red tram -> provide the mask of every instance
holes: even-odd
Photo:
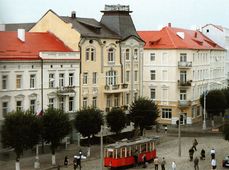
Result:
[[[146,161],[150,161],[156,157],[156,149],[155,142],[160,138],[158,137],[145,137],[140,139],[132,140],[128,140],[114,143],[114,144],[107,145],[104,149],[104,165],[105,167],[116,168],[134,165],[136,162],[136,158],[138,163],[143,161],[143,156],[145,153],[146,159]]]

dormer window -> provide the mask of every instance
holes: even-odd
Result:
[[[86,61],[92,60],[90,61],[95,61],[96,57],[96,52],[94,48],[87,48],[86,51]]]
[[[108,63],[114,63],[115,61],[115,53],[113,48],[110,48],[108,51]]]

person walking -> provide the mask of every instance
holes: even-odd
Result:
[[[159,161],[158,157],[155,157],[154,161],[155,169],[156,170],[158,170]]]
[[[212,148],[210,152],[211,154],[211,159],[215,159],[215,154],[216,152],[214,148]]]
[[[166,161],[164,157],[163,156],[161,163],[161,169],[164,170],[165,170]]]
[[[217,165],[216,164],[216,159],[215,158],[211,160],[211,162],[212,170],[215,170]]]
[[[198,157],[195,157],[194,162],[194,168],[195,170],[199,170],[199,166],[198,163],[199,165],[199,161]]]
[[[65,156],[64,163],[65,166],[68,166],[69,162],[68,156]]]
[[[196,152],[197,150],[196,145],[197,147],[198,143],[196,137],[193,142],[193,150],[194,148]]]
[[[201,155],[200,159],[205,160],[205,150],[203,148],[201,151]]]
[[[176,170],[176,164],[174,160],[172,163],[172,170]]]
[[[193,159],[194,150],[192,146],[189,150],[189,153],[190,161],[194,160]]]
[[[146,154],[143,154],[142,158],[143,162],[143,168],[146,168],[147,166]]]

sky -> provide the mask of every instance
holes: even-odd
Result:
[[[175,27],[190,29],[195,29],[210,23],[223,26],[229,28],[229,0],[0,0],[0,24],[7,23],[23,23],[36,22],[50,9],[51,9],[60,16],[70,16],[72,11],[76,11],[76,17],[94,18],[99,21],[100,21],[102,14],[100,11],[104,9],[105,4],[112,5],[118,4],[125,5],[129,5],[132,12],[131,15],[137,30],[157,30],[170,23]]]

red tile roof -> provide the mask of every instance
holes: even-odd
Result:
[[[144,49],[191,49],[196,50],[194,49],[201,50],[225,50],[200,32],[198,31],[189,30],[185,29],[170,27],[165,27],[158,31],[138,31],[139,36],[146,42]],[[181,35],[179,37],[178,33],[179,34]],[[183,38],[181,37],[184,36]]]
[[[47,32],[45,33],[26,32],[25,35],[25,42],[20,41],[17,36],[17,32],[0,32],[0,60],[38,60],[40,59],[39,54],[39,52],[71,52],[72,50],[66,46],[65,47],[64,43],[52,34]]]

